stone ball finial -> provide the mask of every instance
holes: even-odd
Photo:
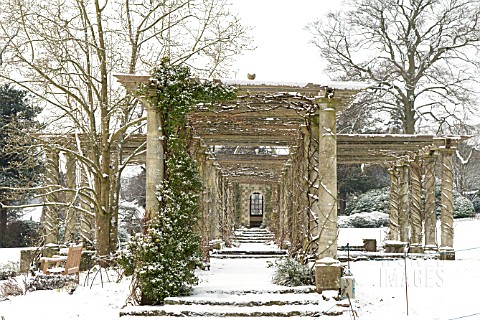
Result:
[[[250,80],[255,80],[256,74],[255,73],[253,74],[247,73],[247,78]]]

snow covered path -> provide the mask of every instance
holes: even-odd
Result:
[[[406,316],[406,305],[404,279],[404,261],[361,261],[351,263],[351,268],[356,280],[356,299],[359,310],[360,319],[369,320],[383,319],[394,320],[400,319],[445,320],[461,319],[466,320],[480,319],[480,306],[477,289],[480,285],[480,220],[463,219],[455,221],[455,245],[457,261],[419,260],[407,260],[407,273],[409,301],[409,317]],[[97,279],[92,288],[79,286],[71,296],[64,290],[36,291],[0,302],[0,316],[4,316],[5,320],[28,319],[44,320],[103,319],[119,319],[119,312],[127,299],[129,282],[125,279],[119,283],[105,283],[103,289]],[[212,259],[210,272],[199,272],[200,282],[194,292],[198,299],[214,290],[233,291],[249,289],[261,291],[275,290],[280,288],[269,281],[274,268],[267,268],[267,259]],[[342,229],[340,237],[345,241],[356,244],[364,237],[380,237],[382,230],[370,230],[365,233],[358,229]],[[16,249],[0,249],[0,263],[10,260],[18,260],[14,253]],[[247,295],[234,297],[228,294],[221,294],[218,299],[234,299],[238,301],[248,299]],[[332,319],[350,319],[349,314],[341,317],[328,317]],[[258,244],[243,244],[250,249],[256,248]],[[148,319],[143,317],[122,317],[122,319]],[[268,298],[267,294],[261,298]]]

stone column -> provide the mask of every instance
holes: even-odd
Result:
[[[209,241],[208,226],[209,222],[208,211],[208,193],[206,185],[207,185],[207,162],[206,147],[202,145],[197,138],[196,142],[195,157],[198,165],[199,175],[201,177],[203,186],[202,191],[200,195],[199,208],[200,218],[197,223],[197,226],[200,232],[201,236],[201,248],[202,258],[205,262],[209,260],[208,253],[209,255],[209,250],[208,245]]]
[[[235,223],[234,196],[234,190],[233,183],[229,181],[228,180],[226,193],[227,195],[227,215],[228,237],[228,241],[227,243],[230,247]]]
[[[157,193],[159,185],[164,181],[164,168],[165,162],[164,155],[163,136],[162,119],[159,110],[149,102],[145,103],[147,115],[147,131],[146,162],[146,198],[145,219],[147,223],[154,217],[158,215],[159,209],[159,202],[157,198]]]
[[[390,182],[389,205],[389,229],[388,240],[399,240],[399,181],[398,183],[399,175],[399,170],[397,166],[391,166],[388,170],[390,177]]]
[[[318,168],[319,186],[319,216],[318,220],[319,224],[318,251],[315,267],[316,289],[318,293],[324,290],[336,290],[340,288],[340,268],[337,259],[337,239],[338,235],[337,212],[338,199],[337,192],[337,152],[336,129],[336,114],[335,109],[327,104],[326,108],[322,104],[320,108],[319,127],[319,164]]]
[[[407,162],[403,162],[400,167],[399,178],[399,186],[400,184],[399,193],[399,221],[400,241],[405,242],[409,242],[409,227],[410,204],[409,197],[409,174],[410,168]]]
[[[220,225],[219,205],[220,199],[219,191],[218,186],[218,176],[220,169],[214,164],[212,160],[208,160],[208,170],[209,174],[208,181],[208,210],[210,225],[208,226],[209,230],[209,234],[211,239],[217,239],[221,238]]]
[[[57,193],[54,191],[59,185],[59,156],[56,150],[48,150],[46,160],[46,182],[48,193],[45,197],[45,201],[47,205],[43,207],[42,217],[42,221],[44,225],[44,230],[45,244],[53,243],[54,244],[58,244],[59,231],[58,218],[58,208],[55,204],[58,199]]]
[[[71,191],[66,193],[66,202],[71,204],[66,211],[65,224],[65,228],[64,243],[74,243],[76,240],[78,232],[77,227],[77,212],[75,206],[77,201],[76,197],[73,192],[76,188],[76,159],[67,153],[66,158],[66,172],[65,179],[66,187]]]
[[[441,233],[440,256],[441,259],[450,260],[455,260],[455,253],[453,247],[453,239],[454,235],[453,226],[453,152],[454,152],[453,148],[441,147],[439,149],[442,161],[442,165],[441,200],[441,212],[440,216],[441,224]]]
[[[425,251],[436,251],[438,250],[436,238],[436,209],[435,186],[435,166],[436,156],[434,150],[430,150],[428,154],[424,158],[425,176],[424,180],[425,192],[424,219],[425,239]]]
[[[410,199],[411,201],[410,214],[411,236],[410,252],[415,253],[423,253],[423,247],[422,242],[423,238],[422,231],[422,183],[421,161],[418,155],[415,155],[414,159],[411,163],[411,195]]]

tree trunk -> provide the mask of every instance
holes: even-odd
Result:
[[[7,219],[8,209],[3,207],[1,208],[0,209],[0,247],[5,247],[6,243],[5,242],[6,238],[7,224]]]
[[[96,249],[97,255],[102,256],[110,254],[110,231],[111,233],[110,226],[110,215],[106,212],[97,212],[96,217]]]
[[[416,123],[415,116],[415,100],[414,102],[415,97],[414,92],[411,90],[407,90],[405,102],[404,100],[403,105],[404,111],[403,128],[404,134],[415,134],[415,121]]]

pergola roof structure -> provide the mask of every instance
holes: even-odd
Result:
[[[334,103],[338,113],[342,111],[352,100],[357,93],[368,86],[367,84],[351,83],[336,83],[335,87],[326,85],[289,83],[267,83],[255,81],[215,80],[238,88],[238,100],[211,106],[198,106],[189,116],[189,122],[194,134],[211,154],[211,160],[222,170],[222,174],[235,181],[263,183],[278,182],[289,158],[289,154],[278,154],[277,150],[290,150],[299,144],[301,131],[305,126],[305,117],[318,114],[319,105]],[[401,135],[387,134],[383,135],[337,134],[337,160],[339,164],[368,163],[381,164],[398,160],[421,150],[432,148],[445,144],[446,139],[458,140],[462,138],[436,138],[431,135]],[[154,89],[154,81],[148,76],[116,75],[117,79],[129,90],[133,91],[141,84]],[[220,154],[218,149],[227,149],[270,147],[272,152],[265,154],[239,154],[232,151]],[[132,148],[146,137],[138,136],[132,144]]]

